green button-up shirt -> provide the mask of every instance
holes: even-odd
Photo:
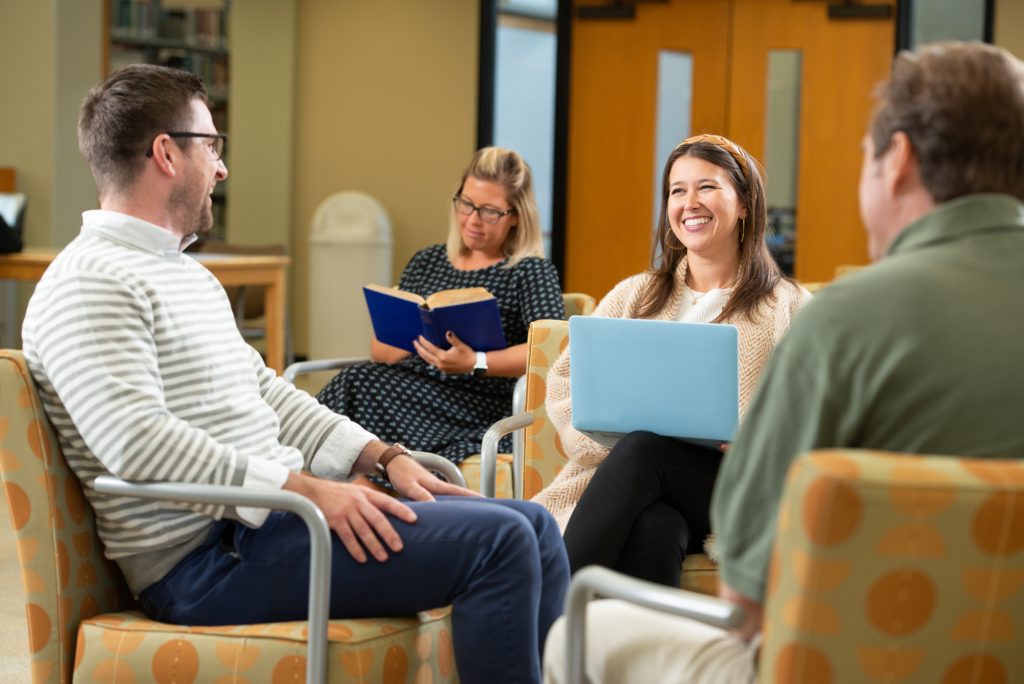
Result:
[[[1024,458],[1024,205],[1009,195],[981,194],[951,200],[907,227],[894,241],[885,260],[827,286],[802,310],[777,348],[762,377],[741,430],[723,462],[714,493],[712,513],[724,582],[745,596],[762,602],[779,504],[787,468],[795,457],[815,448],[843,447],[997,458]]]

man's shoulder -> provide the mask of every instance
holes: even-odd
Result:
[[[46,274],[49,278],[73,278],[88,274],[105,275],[119,279],[125,279],[135,271],[135,266],[130,256],[130,250],[110,241],[84,236],[79,236],[60,252],[54,259]]]
[[[815,312],[820,315],[827,311],[836,311],[848,317],[855,318],[861,315],[870,316],[872,310],[898,299],[914,282],[915,276],[906,268],[907,264],[896,264],[897,259],[889,259],[861,268],[838,278],[816,292],[805,308],[809,312]]]
[[[871,266],[836,280],[804,300],[786,335],[787,346],[814,344],[833,351],[838,347],[845,347],[863,337],[863,330],[877,326],[881,314],[880,308],[893,302],[887,295],[893,290],[888,276],[873,272],[878,266]]]

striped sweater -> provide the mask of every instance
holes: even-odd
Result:
[[[267,510],[203,505],[184,506],[95,493],[90,484],[96,476],[110,474],[134,482],[156,481],[237,485],[258,489],[281,488],[289,472],[305,467],[322,476],[344,477],[372,435],[280,379],[240,337],[223,287],[202,265],[180,251],[180,239],[158,226],[109,210],[85,212],[81,234],[58,255],[41,279],[28,306],[23,329],[24,353],[69,465],[79,478],[96,513],[98,530],[108,557],[118,562],[135,594],[160,578],[201,542],[214,520],[226,515],[258,527],[266,517]]]

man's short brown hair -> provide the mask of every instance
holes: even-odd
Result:
[[[894,61],[891,78],[880,86],[876,94],[878,102],[870,127],[876,158],[888,150],[892,134],[900,130],[907,135],[917,156],[923,183],[936,203],[975,193],[1008,193],[1024,201],[1024,65],[1010,53],[994,46],[978,43],[944,42],[924,46],[912,52],[901,52]]]
[[[131,65],[116,71],[105,81],[91,90],[81,106],[78,124],[78,138],[80,151],[91,169],[101,195],[111,188],[129,188],[145,163],[145,153],[156,136],[164,132],[186,130],[192,121],[191,101],[197,98],[206,103],[206,88],[198,77],[188,72],[154,65]],[[188,139],[181,138],[177,144],[188,145]]]

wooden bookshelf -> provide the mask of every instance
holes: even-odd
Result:
[[[208,90],[210,107],[214,123],[218,130],[227,132],[230,85],[230,56],[227,26],[231,0],[103,0],[105,17],[104,70],[108,74],[125,65],[143,63],[164,65],[189,71],[202,78]],[[227,185],[221,182],[213,197],[214,226],[209,237],[222,240],[226,239]]]

